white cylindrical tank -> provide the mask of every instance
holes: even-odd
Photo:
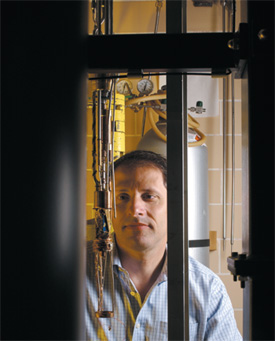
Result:
[[[207,147],[205,144],[193,147],[188,147],[188,223],[189,245],[189,255],[208,267],[209,265],[209,220],[208,197],[208,154]],[[149,150],[160,154],[166,157],[166,142],[160,139],[151,128],[143,137],[136,148],[142,150]],[[158,129],[166,136],[166,121],[163,122],[158,122],[157,125]]]
[[[208,187],[208,151],[206,145],[200,145],[202,146],[188,147],[188,219],[189,251],[189,255],[209,267],[209,230]]]

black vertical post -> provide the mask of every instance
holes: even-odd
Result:
[[[188,210],[187,201],[187,96],[187,76],[177,75],[167,75],[167,150],[168,172],[168,340],[189,340],[189,313],[188,280],[188,220],[187,214]],[[166,16],[167,34],[182,33],[186,33],[186,1],[166,1]]]
[[[80,340],[85,338],[83,318],[84,304],[85,248],[85,199],[86,97],[86,50],[88,1],[1,1],[1,84],[2,88],[1,101],[1,150],[2,154],[1,193],[1,340]]]
[[[274,340],[274,1],[247,1],[246,6],[243,2],[243,19],[247,19],[248,27],[248,62],[242,82],[242,130],[243,204],[243,250],[247,255],[247,262],[253,264],[253,271],[245,283],[244,294],[244,318],[243,327],[245,340]],[[264,126],[268,133],[261,137],[259,137]]]
[[[113,0],[105,0],[105,5],[104,3],[105,9],[105,33],[106,35],[110,35],[113,34]]]

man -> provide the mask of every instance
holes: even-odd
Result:
[[[88,244],[87,273],[87,299],[86,322],[87,339],[94,340],[131,340],[136,341],[147,340],[154,341],[167,340],[167,204],[167,171],[166,160],[158,154],[146,151],[134,151],[118,159],[115,164],[115,189],[117,217],[113,218],[114,238],[114,258],[113,262],[114,278],[114,318],[96,318],[97,302],[96,286],[94,282],[94,262],[91,244]],[[228,340],[233,341],[242,340],[236,325],[232,306],[224,286],[219,278],[210,270],[190,257],[189,266],[189,314],[190,340]],[[107,283],[106,296],[110,298],[107,287],[111,291],[111,277],[107,274],[106,279]]]

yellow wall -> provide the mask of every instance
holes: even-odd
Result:
[[[228,290],[234,309],[239,329],[242,333],[242,297],[243,293],[239,282],[233,282],[233,278],[227,269],[227,257],[231,254],[230,235],[231,213],[231,187],[232,165],[231,158],[232,152],[231,143],[232,139],[231,110],[231,88],[230,77],[228,77],[227,124],[227,173],[227,235],[225,249],[223,251],[222,235],[223,217],[222,194],[223,185],[222,180],[223,155],[222,118],[222,80],[220,80],[219,97],[219,115],[214,117],[196,118],[200,125],[200,129],[207,137],[207,141],[209,160],[209,222],[210,230],[217,231],[217,251],[210,251],[210,268],[219,275]],[[153,33],[154,29],[156,8],[155,1],[114,1],[114,33]],[[235,80],[235,115],[236,119],[235,136],[236,143],[235,150],[236,155],[235,188],[235,217],[234,221],[235,229],[235,237],[233,251],[241,251],[241,235],[242,211],[241,188],[242,169],[241,158],[241,89],[240,80]],[[204,31],[213,32],[222,30],[222,14],[221,7],[218,2],[211,8],[195,8],[190,0],[187,1],[188,14],[188,31]],[[134,150],[141,137],[143,110],[136,114],[130,109],[126,109],[126,152]],[[91,174],[91,108],[87,115],[87,144],[87,219],[92,218],[92,204],[94,187]],[[165,32],[165,1],[163,1],[159,25],[159,32]],[[141,47],[129,47],[129,59],[133,53],[142,53]],[[154,76],[155,89],[158,89],[158,79]],[[150,128],[148,121],[146,121],[145,132]],[[240,15],[237,11],[237,28]],[[132,80],[135,89],[137,80]],[[90,22],[90,32],[92,32],[92,22]],[[88,239],[91,234],[88,228]],[[236,8],[239,9],[239,1]],[[195,53],[198,51],[187,51]],[[113,52],[110,50],[110,57]]]

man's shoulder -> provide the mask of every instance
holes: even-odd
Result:
[[[219,277],[210,269],[209,268],[198,261],[191,257],[189,257],[189,273],[191,278],[193,277],[196,279],[200,278],[204,278],[208,281],[213,280],[218,280],[219,282]]]

